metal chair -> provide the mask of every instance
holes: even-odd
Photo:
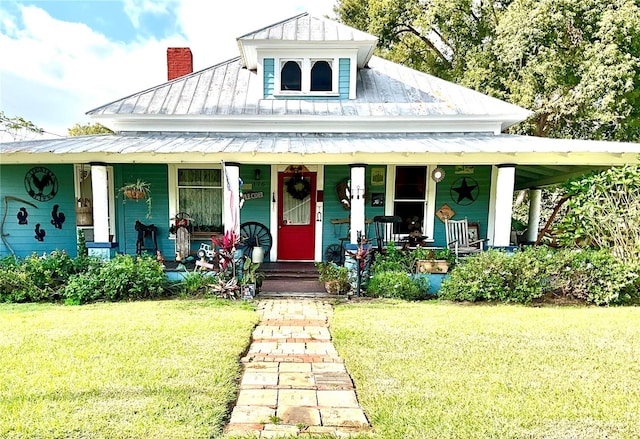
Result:
[[[447,248],[455,253],[457,259],[461,255],[466,255],[480,252],[484,250],[484,243],[488,239],[482,239],[470,240],[469,233],[469,226],[467,218],[460,220],[455,220],[445,219],[445,225]]]
[[[390,242],[398,243],[399,239],[399,235],[397,232],[398,225],[403,222],[400,216],[374,216],[373,221],[375,228],[377,250],[383,253]]]

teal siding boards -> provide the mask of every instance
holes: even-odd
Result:
[[[469,222],[475,222],[479,223],[480,238],[486,238],[489,206],[491,179],[491,166],[483,166],[467,167],[468,172],[472,169],[473,173],[456,173],[456,166],[443,166],[447,177],[437,184],[436,195],[436,211],[445,203],[449,205],[455,213],[454,219],[462,219],[466,217]],[[435,217],[434,240],[434,246],[446,246],[444,222]],[[477,198],[473,202],[465,197],[461,199],[460,193],[454,190],[463,186],[463,178],[468,187],[477,185]],[[476,191],[472,189],[471,194],[476,195]]]
[[[350,168],[347,164],[337,166],[326,166],[324,169],[324,194],[323,241],[322,246],[323,260],[325,250],[329,244],[340,244],[340,238],[347,237],[349,230],[349,223],[339,224],[332,224],[331,220],[348,218],[350,211],[343,208],[337,195],[336,186],[345,178],[350,178]]]
[[[350,77],[350,58],[339,58],[339,80],[338,88],[340,96],[340,99],[349,99]]]
[[[272,97],[274,93],[275,75],[275,62],[273,58],[265,58],[263,62],[264,74],[263,81],[264,98]]]
[[[338,166],[325,166],[324,200],[323,243],[323,260],[324,258],[324,252],[329,244],[340,244],[340,238],[349,237],[349,226],[348,222],[341,224],[332,224],[331,219],[348,219],[351,211],[344,208],[337,195],[336,187],[342,180],[350,178],[351,167],[347,165],[340,165]],[[373,186],[371,180],[371,167],[366,167],[365,174],[366,195],[365,196],[365,218],[371,221],[375,215],[384,215],[384,206],[375,207],[371,206],[372,193],[384,195],[385,189],[384,182],[379,185]],[[372,223],[365,226],[365,235],[369,240],[374,237],[375,233]],[[382,166],[376,166],[377,169]],[[386,167],[382,167],[386,171]]]
[[[243,189],[245,200],[240,212],[240,218],[241,224],[247,222],[257,222],[263,225],[268,229],[270,228],[270,210],[271,196],[270,189],[271,185],[269,165],[242,165],[240,168],[240,176],[243,183]],[[265,253],[265,260],[269,260],[269,255]],[[273,240],[274,231],[270,231]]]
[[[149,182],[151,186],[152,208],[152,218],[146,218],[147,206],[144,200],[138,201],[128,200],[124,203],[122,194],[117,194],[116,203],[117,232],[118,252],[129,254],[136,254],[137,233],[134,228],[136,220],[147,225],[153,224],[158,227],[158,247],[167,259],[174,259],[175,253],[175,246],[174,241],[169,239],[168,184],[168,170],[166,165],[155,165],[127,164],[127,165],[114,165],[116,192],[124,183],[134,182],[139,179]]]
[[[5,215],[5,198],[7,209],[3,232],[10,246],[18,257],[25,257],[35,252],[39,254],[56,250],[66,250],[70,256],[75,257],[77,253],[76,240],[75,199],[73,181],[73,165],[6,165],[0,167],[0,191],[2,214]],[[53,186],[49,184],[43,187],[42,194],[46,196],[56,193],[50,200],[36,200],[30,196],[25,185],[25,178],[32,168],[46,168],[55,175],[57,182],[57,191],[52,191]],[[11,255],[11,250],[0,240],[0,257]],[[13,199],[5,197],[15,197],[35,204],[37,208]],[[26,210],[26,224],[19,224],[18,213],[23,217]],[[35,176],[39,183],[45,183],[40,181],[43,172],[36,172]],[[36,239],[36,224],[39,229],[42,240]],[[39,193],[34,180],[29,179],[33,188]],[[56,218],[60,227],[55,227],[54,214]],[[58,206],[55,213],[54,206]],[[19,210],[24,207],[24,211]],[[63,222],[59,221],[64,218]]]

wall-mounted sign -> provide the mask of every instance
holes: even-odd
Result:
[[[372,168],[371,171],[371,185],[374,186],[383,186],[385,183],[385,168],[380,167],[378,168]]]
[[[474,174],[474,168],[473,166],[461,165],[456,165],[454,170],[455,174]]]
[[[34,199],[40,201],[48,201],[55,197],[58,191],[58,182],[54,173],[46,167],[34,167],[29,170],[25,176],[24,182],[27,193]]]
[[[260,191],[261,192],[244,192],[243,195],[244,199],[247,200],[261,199],[264,198],[264,192]]]

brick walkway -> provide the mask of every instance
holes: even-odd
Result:
[[[357,435],[369,430],[369,423],[358,403],[353,383],[333,345],[328,326],[328,319],[333,309],[329,304],[313,300],[259,300],[257,307],[261,320],[253,334],[253,340],[247,355],[242,359],[244,370],[237,404],[234,408],[226,431],[229,436],[277,437],[314,434]]]

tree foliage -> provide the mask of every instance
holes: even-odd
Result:
[[[622,167],[613,167],[603,172],[570,182],[568,186],[568,194],[572,196],[568,202],[568,212],[558,224],[559,240],[566,245],[586,245],[598,248],[610,249],[614,255],[627,260],[640,262],[640,165],[635,164]]]
[[[32,122],[25,119],[19,116],[10,117],[5,115],[4,111],[0,111],[0,133],[7,133],[14,140],[22,140],[29,134],[42,134],[44,130],[38,127]]]
[[[461,84],[532,110],[536,114],[517,128],[518,132],[542,136],[634,141],[640,138],[640,6],[636,0],[340,0],[334,10],[341,22],[379,36],[378,54],[386,58]]]
[[[85,135],[106,134],[114,134],[114,132],[108,128],[96,122],[93,124],[89,124],[81,125],[77,123],[72,127],[68,129],[68,136],[81,136]]]

